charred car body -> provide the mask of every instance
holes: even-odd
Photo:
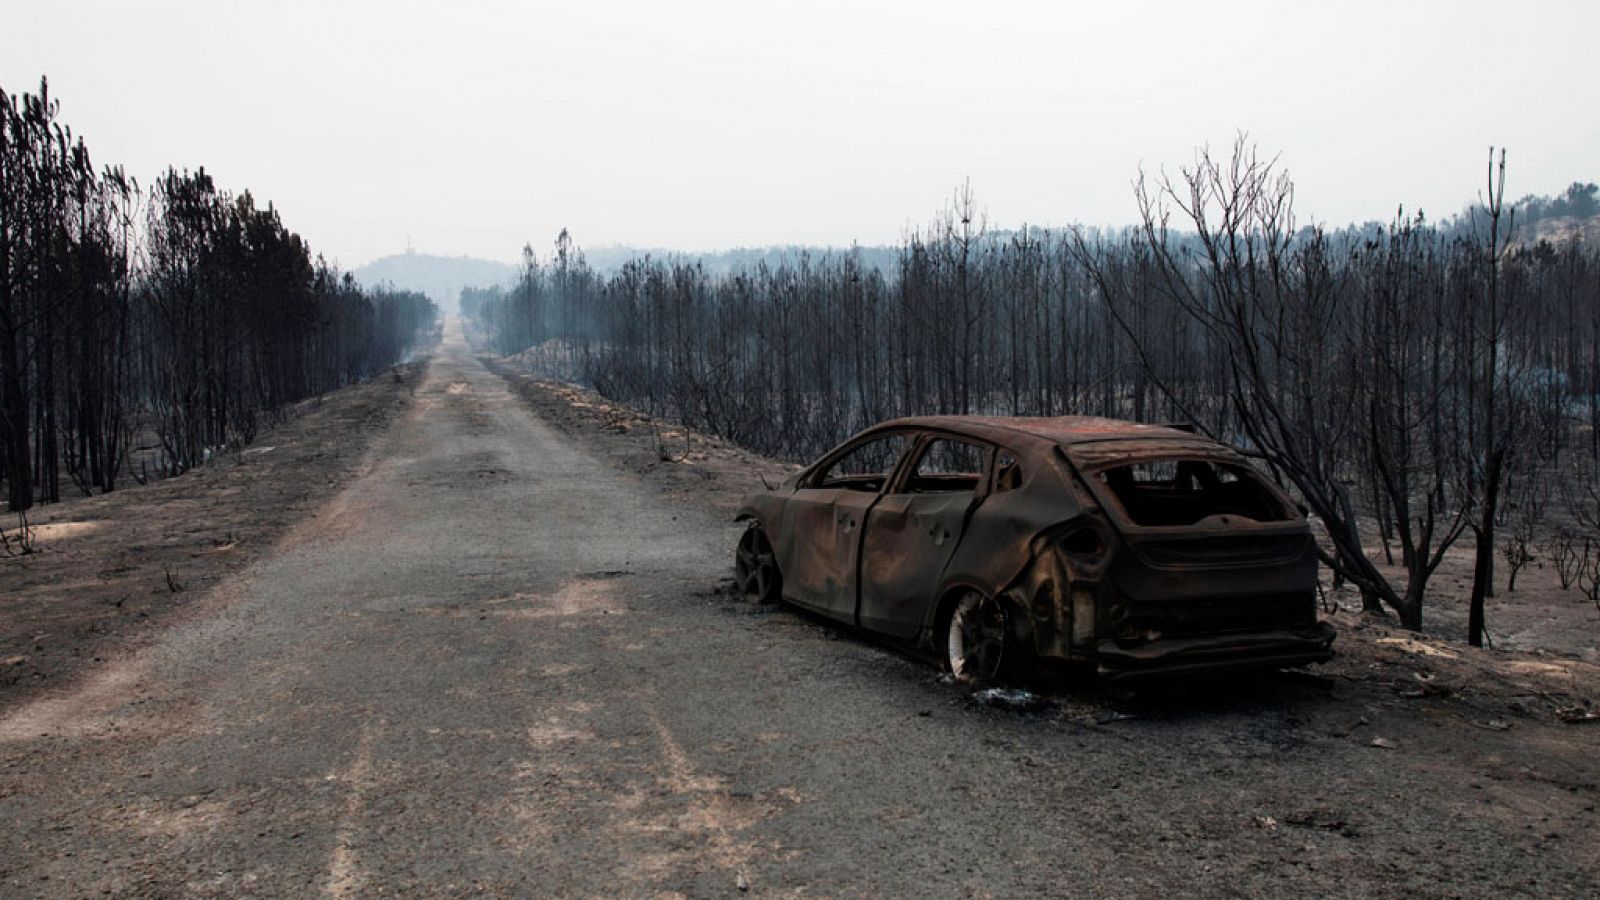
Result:
[[[750,497],[738,517],[750,523],[735,553],[739,590],[759,602],[787,601],[830,618],[936,653],[961,681],[1024,675],[1038,659],[1081,662],[1112,678],[1148,673],[1292,666],[1329,659],[1335,632],[1316,615],[1317,557],[1308,523],[1288,498],[1225,445],[1178,429],[1095,418],[917,417],[886,422],[851,438],[775,490]]]

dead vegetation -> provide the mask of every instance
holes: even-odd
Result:
[[[34,532],[29,522],[29,518],[26,509],[16,512],[14,527],[8,528],[4,525],[0,525],[0,556],[12,557],[34,553]]]
[[[42,78],[36,94],[0,92],[0,493],[9,511],[115,490],[154,474],[177,475],[251,443],[260,432],[277,424],[294,404],[371,376],[405,359],[435,331],[437,310],[426,295],[362,287],[330,266],[249,191],[235,194],[219,188],[207,172],[169,169],[145,188],[118,166],[96,169],[85,143],[59,120],[59,105]]]

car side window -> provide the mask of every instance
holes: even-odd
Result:
[[[819,488],[841,488],[871,492],[879,491],[894,470],[908,443],[906,435],[897,433],[877,438],[855,446],[833,462],[812,484]]]
[[[1001,449],[996,452],[994,491],[997,493],[1015,489],[1021,485],[1023,473],[1020,462],[1012,452]]]
[[[987,447],[950,438],[936,438],[925,446],[906,482],[905,493],[975,493],[987,471]]]

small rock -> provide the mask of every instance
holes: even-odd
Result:
[[[1387,749],[1398,749],[1398,744],[1394,741],[1384,737],[1374,737],[1368,745],[1376,748]]]
[[[744,874],[741,873],[737,876],[736,883],[737,890],[741,892],[747,892],[749,889],[749,883]]]

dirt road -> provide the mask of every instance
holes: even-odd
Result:
[[[1476,728],[1459,707],[1398,700],[1385,688],[1286,676],[1133,704],[1064,695],[1044,714],[979,708],[923,665],[789,613],[749,609],[720,593],[736,529],[697,505],[674,503],[536,418],[470,354],[453,324],[410,413],[376,443],[367,472],[246,575],[219,586],[216,613],[176,626],[148,648],[0,718],[0,894],[8,896],[326,894],[805,895],[1587,895],[1600,872],[1592,727],[1523,723]]]

